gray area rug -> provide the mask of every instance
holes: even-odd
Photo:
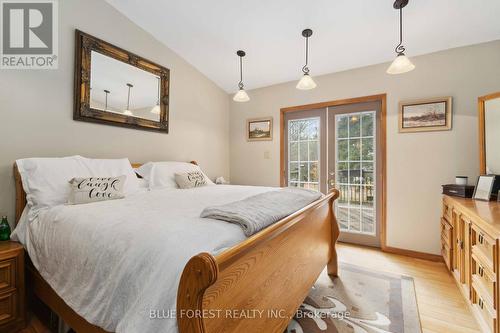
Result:
[[[413,279],[410,277],[367,270],[357,266],[341,263],[339,278],[332,278],[323,272],[288,327],[286,332],[291,333],[422,333],[421,328]]]

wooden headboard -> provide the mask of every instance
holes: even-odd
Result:
[[[22,183],[21,177],[16,162],[13,168],[15,183],[15,191],[16,195],[15,200],[15,226],[18,222],[27,203],[26,196]],[[143,165],[139,163],[131,163],[132,167],[135,169]],[[191,164],[198,165],[197,161],[190,161]]]

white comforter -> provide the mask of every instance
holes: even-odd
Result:
[[[157,190],[137,194],[124,199],[72,206],[65,205],[54,207],[44,211],[29,225],[26,240],[26,247],[35,266],[44,278],[69,306],[91,323],[113,332],[138,332],[142,333],[177,332],[176,319],[150,319],[150,311],[158,310],[166,314],[175,309],[178,285],[183,268],[191,257],[201,252],[217,253],[245,239],[242,229],[236,225],[216,220],[199,218],[200,212],[207,206],[224,204],[273,189],[262,187],[234,186],[218,185],[186,190],[175,189]]]

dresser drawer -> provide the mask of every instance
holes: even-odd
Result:
[[[4,325],[17,318],[17,293],[12,292],[10,293],[6,293],[0,294],[0,325]]]
[[[495,272],[493,261],[495,255],[496,247],[496,243],[494,239],[485,233],[480,229],[476,225],[472,224],[472,235],[471,239],[472,247],[472,252],[476,255],[479,262],[484,266],[490,269],[490,271]]]
[[[481,295],[485,298],[487,298],[488,303],[492,304],[494,309],[495,307],[494,297],[495,293],[496,279],[495,274],[486,267],[482,266],[475,255],[473,253],[471,262],[472,266],[471,267],[472,281],[477,287],[480,291]]]
[[[452,229],[451,224],[449,224],[443,217],[441,220],[441,236],[442,242],[444,242],[447,246],[451,248],[452,233]]]
[[[442,241],[441,248],[441,253],[445,263],[448,269],[451,270],[452,268],[452,258],[453,258],[452,254],[452,250],[448,245],[443,242]]]
[[[447,198],[444,198],[442,204],[442,215],[447,221],[451,223],[452,221],[452,210],[451,206],[446,199]]]
[[[473,280],[472,289],[472,295],[473,307],[475,311],[479,314],[480,320],[482,319],[482,321],[489,330],[489,332],[495,332],[496,322],[497,322],[496,313],[494,309],[492,304],[488,302],[486,297],[481,294],[481,290]]]
[[[14,289],[16,284],[15,282],[16,270],[16,258],[0,261],[0,293],[8,291]]]

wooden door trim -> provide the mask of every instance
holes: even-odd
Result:
[[[376,176],[381,177],[382,188],[380,192],[381,205],[380,238],[380,245],[383,250],[389,249],[386,244],[386,189],[387,185],[386,174],[386,124],[387,94],[378,94],[376,95],[372,95],[324,102],[280,108],[280,186],[282,187],[286,186],[285,180],[284,141],[284,122],[285,114],[289,112],[300,111],[304,111],[351,104],[381,101],[380,124],[380,143],[381,165]]]

